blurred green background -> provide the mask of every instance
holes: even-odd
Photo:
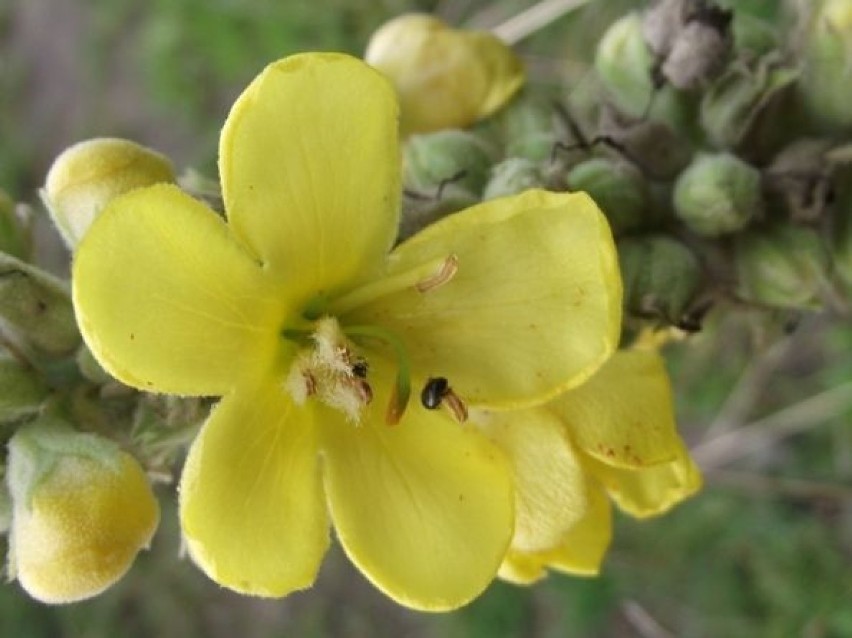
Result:
[[[765,637],[842,638],[852,636],[852,333],[848,318],[804,316],[790,337],[780,336],[782,320],[768,316],[712,317],[703,333],[668,350],[682,431],[706,469],[706,489],[665,517],[643,522],[619,517],[613,546],[599,579],[582,579],[556,575],[527,590],[497,582],[478,600],[459,612],[434,617],[395,606],[370,586],[335,549],[312,590],[275,602],[239,597],[211,583],[180,554],[173,493],[163,489],[164,521],[153,544],[119,585],[93,601],[67,607],[48,607],[29,600],[14,583],[0,588],[0,636],[5,638],[202,637],[268,638],[289,636],[528,637],[753,638]],[[435,11],[455,24],[496,25],[534,3],[515,0],[401,0],[294,2],[280,0],[5,0],[0,3],[0,186],[20,200],[32,202],[53,158],[71,143],[93,136],[125,136],[170,155],[179,167],[192,166],[213,175],[218,129],[238,91],[271,59],[303,50],[340,50],[360,55],[372,30],[390,17],[409,10]],[[570,59],[582,63],[610,19],[642,3],[628,0],[598,0],[588,9],[557,21],[521,44],[535,82],[558,82]],[[42,254],[61,268],[67,259],[58,242],[43,238]],[[749,0],[752,10],[772,12],[777,2]]]

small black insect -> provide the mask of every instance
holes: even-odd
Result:
[[[442,401],[450,390],[449,384],[447,379],[443,377],[436,377],[428,379],[421,393],[421,402],[424,407],[431,410],[436,409],[440,406]]]

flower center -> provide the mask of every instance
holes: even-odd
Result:
[[[393,350],[397,361],[397,373],[386,415],[386,421],[391,425],[398,423],[407,405],[410,394],[410,372],[407,355],[401,341],[391,333],[376,326],[348,326],[344,332],[335,318],[326,316],[314,322],[313,331],[297,329],[287,329],[282,332],[284,337],[298,343],[302,346],[296,355],[285,380],[285,386],[298,405],[302,404],[309,398],[317,398],[327,405],[340,411],[354,424],[360,423],[362,411],[372,401],[373,392],[368,380],[369,363],[354,340],[373,340],[381,342]]]
[[[396,361],[397,371],[385,417],[387,423],[392,426],[399,422],[408,404],[411,392],[409,357],[402,341],[392,332],[375,325],[348,325],[343,329],[334,315],[338,316],[403,288],[410,287],[425,294],[451,281],[458,270],[458,258],[451,254],[427,262],[411,269],[367,284],[333,300],[320,294],[308,303],[302,316],[309,324],[309,328],[284,328],[281,336],[300,345],[284,384],[298,405],[313,397],[340,411],[353,423],[359,424],[363,410],[373,399],[373,390],[368,381],[369,366],[359,347],[366,342],[374,342],[393,352]],[[448,386],[428,403],[420,396],[424,406],[432,410],[444,404],[458,421],[465,421],[467,414],[464,405]]]

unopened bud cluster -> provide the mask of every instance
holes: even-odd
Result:
[[[709,0],[660,0],[616,20],[602,34],[590,70],[574,85],[547,92],[529,87],[493,116],[471,129],[443,131],[411,137],[404,150],[407,172],[404,221],[412,230],[476,201],[509,195],[531,187],[588,192],[605,213],[618,240],[628,321],[698,330],[703,314],[714,307],[731,310],[748,306],[769,311],[818,309],[852,291],[852,100],[847,93],[852,77],[852,4],[846,0],[824,0],[798,4],[798,14],[773,22],[734,3]]]
[[[191,438],[208,407],[195,400],[175,400],[141,394],[116,382],[100,368],[82,342],[76,322],[68,282],[33,264],[29,208],[0,190],[0,445],[0,534],[8,534],[5,572],[33,597],[47,603],[69,603],[98,595],[127,573],[139,551],[149,546],[159,521],[159,506],[151,485],[154,479],[168,480],[181,444]],[[158,153],[127,140],[101,138],[75,144],[56,158],[40,194],[48,213],[71,251],[75,250],[93,220],[117,197],[137,187],[176,180],[170,162]]]

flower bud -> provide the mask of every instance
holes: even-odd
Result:
[[[641,17],[636,13],[626,15],[612,24],[600,40],[595,56],[594,67],[607,94],[616,108],[630,117],[663,122],[681,134],[691,135],[694,117],[694,107],[688,99],[670,86],[661,86],[655,82],[652,72],[655,65],[654,56],[643,38]]]
[[[784,223],[765,228],[756,229],[737,238],[736,257],[738,277],[738,293],[743,299],[775,307],[797,309],[819,308],[821,304],[820,297],[826,281],[828,266],[828,254],[818,234],[812,228]]]
[[[619,260],[624,286],[624,302],[626,311],[636,317],[658,320],[688,330],[697,329],[694,307],[703,282],[703,273],[697,258],[688,248],[678,241],[666,236],[650,235],[624,238],[618,241]]]
[[[765,170],[765,185],[768,200],[773,210],[784,211],[789,219],[795,222],[812,223],[822,218],[833,196],[832,174],[834,169],[827,157],[834,143],[830,139],[802,138],[791,143],[773,158],[772,162]]]
[[[614,233],[618,234],[642,226],[649,204],[649,193],[645,182],[639,170],[629,163],[605,158],[594,158],[576,165],[569,173],[567,179],[569,189],[573,191],[585,191],[592,197],[607,217]]]
[[[48,394],[48,389],[40,377],[30,368],[24,365],[16,359],[5,355],[0,355],[0,422],[10,422],[34,415],[41,409],[43,402]]]
[[[555,144],[562,139],[556,125],[552,105],[541,96],[531,94],[525,91],[516,97],[494,118],[494,122],[501,132],[504,143],[504,153],[506,157],[528,159],[534,161],[548,161],[552,155]]]
[[[366,61],[387,76],[396,87],[400,99],[402,132],[407,134],[466,127],[490,115],[505,104],[524,82],[524,72],[520,60],[506,44],[488,32],[454,30],[436,18],[427,15],[409,14],[392,19],[373,34],[364,57]]]
[[[689,142],[679,135],[665,123],[647,120],[631,120],[620,115],[608,107],[601,110],[600,134],[615,141],[619,146],[621,153],[635,163],[642,172],[653,179],[662,180],[673,180],[689,163],[693,155],[693,150]]]
[[[48,173],[41,195],[54,223],[68,246],[73,250],[80,241],[94,219],[113,198],[135,188],[163,182],[173,182],[175,178],[171,163],[165,156],[130,141],[113,138],[98,138],[78,143],[66,149],[54,162]]]
[[[527,189],[544,187],[545,179],[538,164],[528,159],[517,157],[511,157],[492,167],[491,177],[484,190],[483,200],[487,200],[519,193]]]
[[[463,210],[480,202],[479,197],[468,190],[455,184],[449,184],[440,189],[440,194],[428,195],[417,194],[416,198],[411,196],[415,193],[407,194],[403,207],[400,222],[398,241],[406,239],[427,226],[451,214]]]
[[[701,235],[714,237],[734,232],[743,228],[755,217],[762,213],[763,206],[759,171],[729,153],[699,155],[677,179],[673,195],[676,214],[693,231]]]
[[[733,41],[730,29],[732,15],[730,11],[716,7],[711,3],[707,3],[685,22],[672,41],[671,49],[662,64],[661,71],[664,78],[673,86],[681,90],[695,90],[719,73],[724,67],[731,49]]]
[[[75,350],[81,339],[77,327],[69,292],[65,283],[40,269],[0,252],[0,316],[32,344],[42,354],[50,356],[63,356]]]
[[[0,189],[0,251],[4,252],[21,259],[27,259],[31,248],[31,231],[27,219],[23,218],[12,199],[8,196],[6,192]]]
[[[477,194],[481,193],[488,178],[491,167],[495,162],[498,155],[497,150],[479,136],[467,131],[455,130],[445,130],[432,133],[412,136],[405,145],[403,160],[404,182],[408,188],[427,194],[436,194],[436,191],[451,183]]]
[[[78,601],[97,595],[113,584],[126,573],[139,550],[148,546],[159,521],[159,508],[144,472],[135,459],[110,442],[90,434],[81,434],[60,423],[39,422],[20,429],[9,442],[8,483],[13,503],[9,564],[10,572],[31,596],[45,603],[65,603]]]
[[[717,147],[734,148],[745,140],[748,133],[754,126],[759,117],[769,106],[771,102],[777,98],[798,79],[798,70],[781,66],[778,53],[771,53],[757,61],[752,67],[742,64],[731,65],[723,75],[716,80],[702,98],[700,110],[701,125],[711,143]]]
[[[806,108],[813,117],[818,128],[828,131],[840,129],[845,130],[852,128],[852,101],[849,97],[848,87],[852,84],[852,4],[847,0],[817,0],[808,6],[811,12],[805,31],[803,54],[804,65],[800,87],[800,96]]]

